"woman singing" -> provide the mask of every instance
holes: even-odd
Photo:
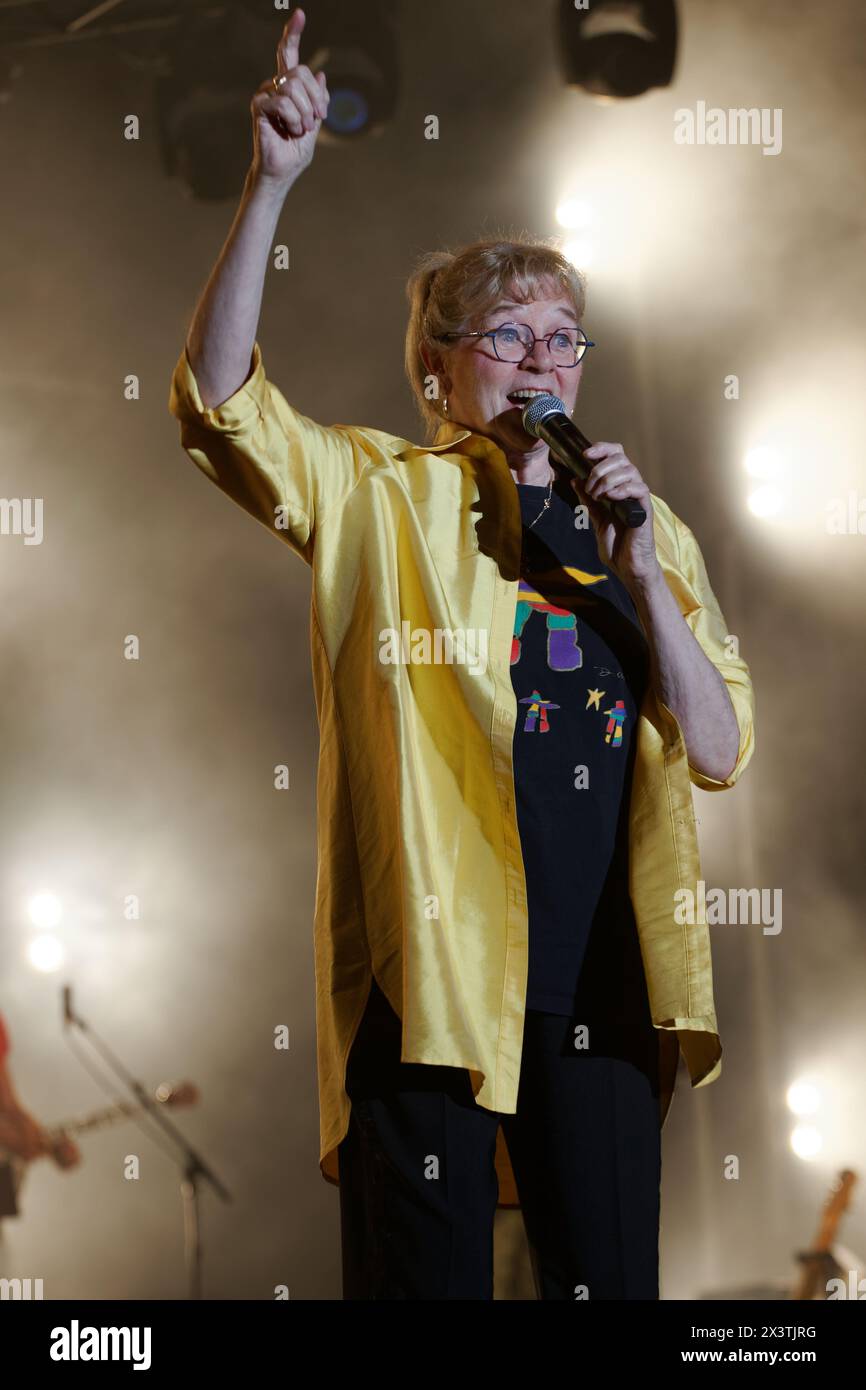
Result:
[[[321,425],[297,411],[265,372],[257,331],[267,260],[284,199],[311,160],[329,99],[325,78],[297,62],[304,12],[293,11],[277,48],[277,72],[253,97],[254,154],[238,213],[197,309],[170,387],[183,447],[202,472],[303,558],[311,572],[311,648],[320,737],[317,809],[318,867],[314,923],[321,1174],[340,1186],[344,1298],[492,1299],[496,1204],[521,1206],[540,1299],[657,1299],[661,1130],[682,1052],[694,1086],[714,1081],[721,1069],[707,925],[678,921],[675,895],[701,877],[690,786],[719,790],[734,785],[754,751],[750,671],[732,647],[695,538],[615,441],[592,445],[588,481],[578,485],[522,423],[531,393],[553,393],[571,413],[594,345],[584,331],[584,280],[556,249],[528,238],[492,239],[425,256],[409,278],[406,370],[428,434],[418,443],[373,426]],[[328,364],[378,352],[375,290],[360,322],[333,306]],[[624,528],[607,504],[631,497],[647,512],[642,527]]]

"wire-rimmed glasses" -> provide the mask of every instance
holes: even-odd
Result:
[[[560,327],[547,335],[536,337],[528,324],[506,323],[494,329],[462,333],[451,332],[440,335],[443,340],[465,337],[490,338],[497,358],[502,361],[513,363],[521,362],[534,348],[536,342],[544,341],[557,367],[574,368],[582,359],[587,349],[596,346],[579,327]]]

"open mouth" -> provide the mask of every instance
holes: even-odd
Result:
[[[513,408],[523,409],[529,401],[537,397],[551,394],[549,390],[535,389],[520,389],[507,394],[507,399]]]

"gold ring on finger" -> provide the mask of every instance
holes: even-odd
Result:
[[[272,85],[276,93],[279,93],[281,87],[286,83],[287,79],[286,74],[281,74],[272,76]]]

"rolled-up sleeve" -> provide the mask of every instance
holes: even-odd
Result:
[[[171,379],[168,411],[180,421],[182,447],[204,475],[311,564],[316,527],[352,490],[366,461],[350,426],[322,426],[296,411],[266,375],[258,342],[254,343],[250,375],[234,394],[216,407],[204,407],[185,344]]]
[[[724,680],[732,703],[739,730],[739,748],[736,762],[730,775],[724,780],[713,779],[689,766],[690,778],[693,784],[704,790],[720,790],[733,786],[746,768],[754,752],[755,737],[754,730],[755,700],[749,667],[739,654],[732,651],[730,633],[710,584],[703,556],[692,532],[680,519],[675,520],[680,568],[697,602],[688,604],[684,616],[695,637]]]

